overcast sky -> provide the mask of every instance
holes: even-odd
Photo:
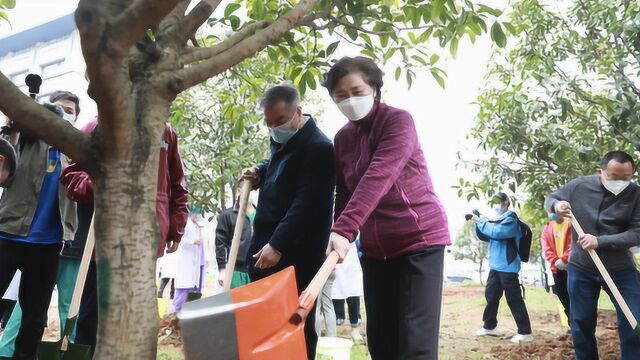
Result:
[[[472,103],[476,98],[482,83],[493,45],[486,35],[472,46],[466,39],[460,43],[457,59],[447,59],[440,65],[448,74],[445,90],[441,89],[428,73],[424,73],[416,80],[412,89],[408,90],[404,82],[396,83],[393,77],[394,67],[385,70],[388,75],[385,79],[385,101],[390,105],[408,110],[415,119],[421,143],[426,156],[434,186],[448,213],[451,232],[453,236],[463,223],[463,216],[466,211],[481,204],[469,204],[464,200],[458,198],[455,190],[450,187],[456,184],[460,176],[469,176],[465,171],[456,170],[457,152],[469,145],[464,138],[473,125],[476,108]],[[0,24],[0,38],[34,26],[72,12],[77,5],[78,0],[23,0],[17,2],[17,8],[9,12],[11,27],[4,23]],[[323,117],[323,126],[328,135],[332,137],[345,121],[324,91],[318,91],[319,95],[325,98],[327,107]],[[505,0],[484,1],[484,3],[498,7],[504,6]],[[341,48],[341,55],[357,55],[350,49]]]

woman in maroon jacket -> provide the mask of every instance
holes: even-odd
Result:
[[[367,334],[370,353],[373,359],[393,359],[412,360],[437,359],[443,273],[444,246],[450,244],[446,215],[442,206],[433,189],[412,117],[405,111],[380,103],[383,73],[371,59],[360,57],[345,57],[336,63],[325,76],[323,84],[340,110],[350,121],[337,134],[334,141],[337,171],[335,221],[329,243],[329,250],[335,249],[343,259],[357,234],[361,234],[362,265],[364,278],[364,292],[367,314]]]

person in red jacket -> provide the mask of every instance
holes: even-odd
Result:
[[[360,232],[367,322],[368,344],[372,359],[428,360],[437,358],[443,275],[444,247],[451,244],[446,215],[433,187],[417,134],[414,121],[409,112],[381,103],[382,71],[372,60],[364,57],[345,57],[334,64],[326,75],[323,84],[342,113],[350,120],[335,136],[336,178],[335,222],[331,231],[328,250],[336,250],[343,260],[351,244]]]
[[[570,222],[566,219],[554,213],[549,213],[549,222],[546,226],[541,236],[541,241],[544,254],[546,259],[549,263],[553,274],[554,284],[552,288],[553,293],[557,295],[564,308],[565,313],[569,319],[570,305],[567,283],[567,267],[569,260],[571,240],[572,239]]]
[[[156,211],[160,233],[160,240],[157,252],[157,257],[162,257],[166,253],[175,252],[183,235],[188,217],[188,196],[183,165],[179,151],[177,135],[170,125],[166,123],[160,144],[160,154],[158,178]],[[95,263],[92,263],[87,276],[78,319],[75,343],[90,345],[94,350],[96,342],[98,319],[96,277]],[[79,218],[87,222],[91,221],[93,210],[93,186],[91,178],[78,163],[73,162],[67,165],[62,172],[60,180],[65,188],[68,197],[79,204],[79,208],[83,207],[87,209],[86,217],[79,214]],[[93,132],[99,124],[96,117],[80,130],[88,134]]]

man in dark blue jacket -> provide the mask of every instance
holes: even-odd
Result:
[[[335,183],[334,149],[331,141],[319,130],[311,116],[302,113],[298,91],[292,86],[286,84],[273,87],[266,92],[261,102],[265,117],[265,121],[271,133],[271,157],[256,167],[246,171],[244,177],[261,190],[254,225],[254,232],[247,257],[248,271],[252,281],[271,275],[291,265],[295,267],[298,290],[302,291],[310,282],[324,260],[332,221],[333,198]],[[314,359],[317,337],[314,327],[315,309],[311,309],[305,325],[305,335],[309,359]]]

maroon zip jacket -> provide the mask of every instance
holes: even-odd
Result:
[[[166,123],[160,146],[160,155],[158,179],[156,210],[160,233],[160,240],[157,253],[158,257],[163,256],[167,240],[171,239],[178,242],[181,240],[188,217],[188,193],[185,180],[183,165],[178,146],[177,135],[170,125]],[[71,200],[81,203],[93,203],[93,195],[92,182],[88,174],[82,169],[78,163],[72,162],[63,169],[60,180],[65,187],[67,195]],[[97,117],[80,130],[88,134],[92,133],[97,126]]]
[[[420,251],[429,247],[451,244],[445,211],[434,191],[417,135],[414,122],[410,114],[405,111],[382,104],[375,104],[373,109],[364,119],[346,124],[336,135],[334,140],[337,171],[337,181],[334,232],[354,241],[360,231],[360,249],[365,255],[374,259],[382,260]]]

